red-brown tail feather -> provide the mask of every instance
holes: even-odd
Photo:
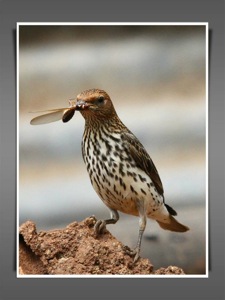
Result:
[[[168,230],[176,232],[185,232],[189,230],[190,229],[186,226],[180,223],[171,215],[169,215],[169,223],[165,223],[158,221],[157,221],[160,227],[166,230]]]

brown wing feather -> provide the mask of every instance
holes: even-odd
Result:
[[[151,179],[160,195],[163,195],[164,192],[162,183],[157,170],[152,160],[147,152],[143,146],[133,134],[128,132],[123,134],[123,139],[129,152],[134,160],[137,166],[147,174]]]

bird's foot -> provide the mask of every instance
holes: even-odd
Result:
[[[131,249],[127,246],[124,246],[124,249],[122,250],[126,251],[124,252],[130,256],[134,257],[133,264],[137,262],[140,257],[140,249],[139,247],[133,248],[135,249]]]
[[[94,226],[94,230],[96,238],[98,235],[99,237],[99,234],[103,233],[106,229],[106,222],[103,220],[97,220]]]

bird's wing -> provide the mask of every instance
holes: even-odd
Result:
[[[160,195],[163,195],[164,192],[162,183],[157,170],[152,160],[147,152],[143,146],[133,134],[129,132],[126,132],[121,135],[125,144],[125,146],[131,155],[137,166],[147,174],[151,179]]]

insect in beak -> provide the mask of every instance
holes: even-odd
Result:
[[[43,111],[38,111],[41,112],[46,112],[46,113],[36,117],[31,120],[30,123],[32,125],[37,125],[46,124],[57,121],[62,120],[64,123],[69,121],[73,116],[75,113],[75,111],[77,108],[74,100],[69,100],[69,106],[68,108],[64,108],[54,109]]]

